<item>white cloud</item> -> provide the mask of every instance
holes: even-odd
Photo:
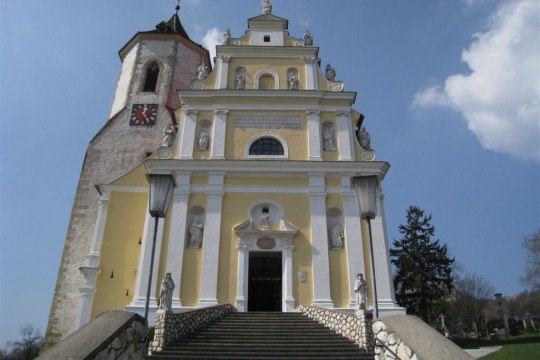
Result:
[[[216,55],[216,45],[220,45],[222,42],[223,31],[222,31],[215,27],[214,27],[210,29],[209,29],[206,33],[202,39],[202,44],[210,53],[210,57],[213,63],[213,60]]]
[[[471,70],[470,74],[458,74],[450,76],[446,79],[443,86],[434,86],[421,90],[414,96],[413,105],[419,107],[443,106],[449,107],[462,114],[468,124],[469,130],[474,133],[484,147],[491,150],[540,162],[540,45],[539,41],[540,27],[540,3],[536,0],[518,0],[505,2],[499,6],[490,19],[487,31],[475,34],[472,43],[462,54],[462,60],[467,63]]]

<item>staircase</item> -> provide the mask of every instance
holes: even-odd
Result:
[[[264,312],[249,312],[247,313],[231,313],[223,318],[191,334],[167,347],[162,351],[146,358],[151,360],[166,359],[251,359],[255,360],[262,359],[298,360],[303,359],[374,359],[374,354],[360,350],[357,345],[313,320],[298,313]]]

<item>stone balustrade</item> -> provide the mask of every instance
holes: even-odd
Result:
[[[174,313],[161,310],[156,311],[155,322],[154,338],[149,347],[149,353],[162,351],[163,347],[171,343],[180,339],[181,337],[196,331],[198,329],[236,310],[233,306],[229,304],[214,306],[181,313]]]
[[[373,351],[374,344],[371,324],[373,317],[371,311],[360,310],[353,313],[348,313],[311,306],[305,306],[301,305],[296,308],[297,311],[331,329],[354,342],[362,349],[369,351]]]

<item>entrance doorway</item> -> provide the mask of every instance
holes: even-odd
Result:
[[[248,293],[248,311],[282,311],[282,257],[281,252],[249,252]]]

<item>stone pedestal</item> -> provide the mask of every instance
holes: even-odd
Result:
[[[375,346],[373,333],[372,328],[373,316],[373,312],[370,310],[356,310],[355,313],[356,317],[359,319],[359,323],[361,338],[362,343],[366,345],[368,351],[373,351]]]

